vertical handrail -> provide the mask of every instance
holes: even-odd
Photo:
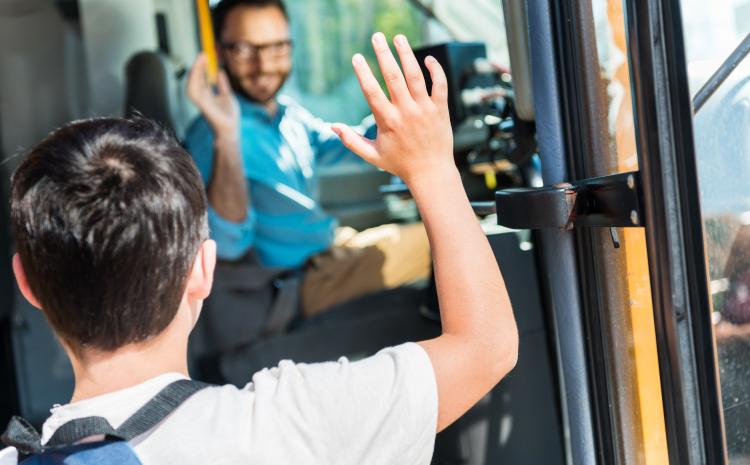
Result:
[[[214,86],[216,83],[216,78],[218,71],[218,61],[215,44],[215,39],[208,0],[196,0],[202,51],[208,56],[208,82]]]

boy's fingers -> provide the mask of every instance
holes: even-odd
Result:
[[[447,105],[448,85],[446,76],[441,66],[436,59],[429,55],[425,60],[426,66],[430,71],[433,84],[431,98],[435,105],[442,109],[447,109]]]
[[[427,92],[423,74],[418,62],[405,36],[400,34],[393,39],[397,49],[411,96],[417,101],[421,102],[429,98]]]
[[[340,123],[336,123],[331,126],[331,128],[340,138],[345,146],[365,160],[371,163],[378,158],[378,154],[374,144],[375,142],[364,137],[357,133],[345,124]]]
[[[385,35],[379,32],[373,35],[372,40],[373,45],[384,79],[393,101],[396,101],[411,98],[402,73],[389,47]]]
[[[385,95],[364,58],[361,54],[355,54],[352,60],[353,66],[364,95],[374,115],[377,119],[385,113],[391,110],[391,104]]]

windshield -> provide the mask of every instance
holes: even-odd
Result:
[[[428,17],[408,0],[378,0],[370,2],[354,2],[343,0],[324,2],[311,2],[303,0],[287,0],[286,4],[291,19],[292,37],[294,41],[293,60],[295,67],[282,92],[292,97],[316,116],[326,121],[336,121],[356,125],[371,112],[361,90],[351,64],[351,57],[356,53],[362,53],[383,84],[370,39],[375,31],[383,32],[390,41],[396,34],[403,33],[415,49],[425,43]]]
[[[477,41],[486,43],[489,59],[494,63],[508,68],[510,63],[504,23],[502,4],[500,0],[463,0],[459,2],[454,0],[414,0],[414,3],[418,4],[432,15],[457,39],[463,41]]]
[[[294,47],[293,51],[295,67],[282,92],[292,97],[317,116],[326,121],[337,121],[357,125],[370,111],[349,61],[354,53],[362,52],[383,84],[370,42],[371,35],[378,30],[390,38],[399,33],[405,34],[413,48],[455,40],[484,42],[487,46],[488,58],[498,65],[509,67],[509,61],[502,6],[500,0],[470,0],[459,2],[439,0],[377,0],[370,2],[355,2],[344,0],[324,2],[311,2],[303,0],[287,0],[286,4],[290,15]],[[336,47],[325,46],[336,42]]]

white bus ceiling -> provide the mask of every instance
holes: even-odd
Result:
[[[87,114],[87,80],[82,39],[76,25],[65,20],[55,5],[49,0],[0,0],[0,150],[5,158],[17,152],[20,147],[27,147],[35,143],[51,130],[73,119],[79,118]],[[9,173],[16,166],[12,161],[4,166],[4,173]]]
[[[37,142],[52,130],[72,120],[95,115],[122,115],[124,111],[124,70],[126,62],[134,53],[145,50],[154,51],[159,47],[154,16],[162,12],[167,18],[168,37],[176,67],[187,66],[196,54],[198,49],[192,0],[83,0],[75,1],[31,0],[0,0],[0,156],[7,158]],[[17,164],[13,159],[2,167],[6,177]],[[183,124],[194,114],[186,107]]]

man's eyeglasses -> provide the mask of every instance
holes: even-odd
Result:
[[[286,40],[277,42],[259,45],[241,41],[233,43],[222,43],[220,44],[223,49],[229,51],[233,59],[238,60],[249,60],[257,58],[261,53],[265,53],[265,57],[280,58],[288,55],[291,49],[292,40]]]

